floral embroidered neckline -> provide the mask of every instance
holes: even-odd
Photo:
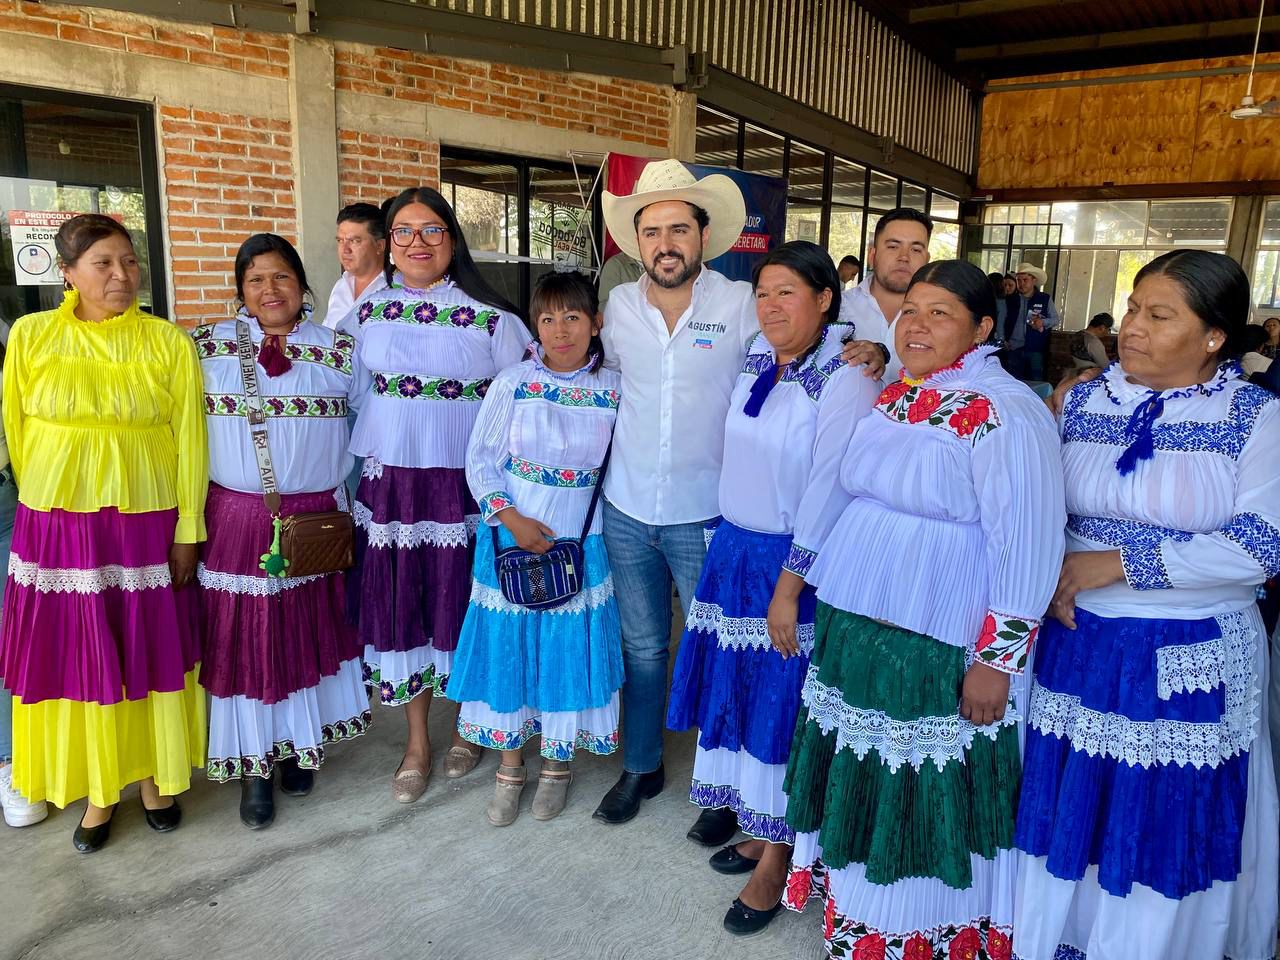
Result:
[[[804,367],[817,365],[819,357],[835,327],[848,328],[848,332],[853,333],[854,325],[840,321],[832,321],[824,324],[818,341],[809,352],[805,362],[800,368],[796,367],[795,358],[785,364],[778,364],[776,351],[768,342],[763,333],[757,335],[764,340],[767,349],[757,355],[765,356],[784,371],[783,378],[787,378],[788,373],[792,374],[792,379],[798,370]]]
[[[995,353],[1000,348],[989,344],[978,344],[968,350],[949,365],[936,370],[922,378],[911,378],[904,367],[900,372],[900,381],[911,387],[917,387],[926,384],[937,385],[957,377],[968,368],[970,364],[983,360]]]
[[[545,362],[545,348],[539,343],[533,341],[530,345],[531,358],[540,371],[555,379],[566,381],[574,380],[582,374],[591,372],[590,368],[596,361],[596,353],[590,353],[582,366],[570,372],[557,371],[550,368]]]
[[[1111,362],[1102,376],[1104,389],[1109,400],[1117,406],[1123,406],[1139,398],[1159,397],[1164,400],[1182,399],[1198,395],[1207,397],[1224,390],[1231,381],[1242,378],[1242,370],[1235,360],[1220,364],[1213,377],[1204,382],[1164,391],[1157,391],[1129,380],[1119,361]]]
[[[419,296],[429,291],[454,286],[453,280],[447,273],[431,283],[423,287],[415,287],[407,284],[402,273],[397,271],[387,289],[396,290],[402,290],[409,294]]]

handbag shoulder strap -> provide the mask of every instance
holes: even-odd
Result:
[[[597,480],[579,539],[583,543],[588,535],[603,488],[605,477],[611,456],[613,436],[611,431],[610,440],[597,476]]]
[[[265,505],[274,518],[280,514],[281,503],[268,444],[266,418],[258,386],[256,371],[256,357],[253,347],[248,323],[237,316],[236,323],[236,335],[238,355],[246,403],[246,414],[249,424],[252,443],[264,491],[263,497]]]

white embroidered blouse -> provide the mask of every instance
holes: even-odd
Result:
[[[815,479],[801,506],[788,567],[816,585],[818,598],[833,607],[891,623],[971,651],[978,660],[1007,673],[1021,673],[1060,574],[1065,516],[1060,453],[1052,418],[1036,394],[1003,371],[990,348],[984,345],[914,387],[901,379],[883,390],[870,415],[859,422],[844,457],[816,465]]]
[[[1280,400],[1264,389],[1241,380],[1232,365],[1225,366],[1207,383],[1163,393],[1164,406],[1152,429],[1153,457],[1137,461],[1133,472],[1123,477],[1114,464],[1130,442],[1125,431],[1134,412],[1153,392],[1128,380],[1119,363],[1113,363],[1099,378],[1071,389],[1060,418],[1068,516],[1067,551],[1120,549],[1127,580],[1078,594],[1076,604],[1100,616],[1188,619],[1223,615],[1252,605],[1257,585],[1280,573]]]
[[[853,335],[853,326],[839,323],[826,326],[820,346],[797,369],[788,364],[755,418],[743,412],[758,376],[773,365],[776,353],[762,333],[752,343],[733,391],[726,423],[722,473],[719,486],[719,510],[726,520],[742,528],[773,534],[793,533],[802,498],[810,485],[815,463],[842,459],[857,422],[870,411],[880,390],[880,383],[865,376],[862,368],[851,368],[840,358],[844,338]]]
[[[463,468],[470,433],[483,399],[495,374],[522,359],[531,336],[519,318],[474,300],[451,281],[426,291],[395,285],[362,298],[357,310],[341,325],[356,338],[355,359],[357,421],[352,435],[351,453],[393,466]]]
[[[556,537],[579,537],[614,425],[620,400],[621,376],[604,367],[593,373],[586,367],[569,374],[550,371],[538,357],[508,368],[495,377],[482,404],[467,450],[466,477],[473,496],[479,504],[486,523],[499,525],[498,512],[510,506],[551,528]],[[598,503],[590,533],[600,533],[602,505]]]
[[[263,400],[269,448],[279,491],[286,494],[332,490],[341,485],[351,468],[347,414],[353,379],[353,338],[306,320],[284,339],[284,352],[292,367],[280,376],[270,378],[260,364],[257,368],[258,390]],[[261,477],[253,449],[236,339],[236,321],[232,319],[198,327],[191,333],[202,367],[211,481],[240,492],[262,493]],[[256,318],[241,314],[248,323],[256,354],[264,335]]]

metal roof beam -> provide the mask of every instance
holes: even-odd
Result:
[[[1063,37],[956,49],[955,54],[957,63],[969,63],[1036,56],[1046,54],[1058,55],[1076,52],[1091,52],[1194,41],[1209,41],[1253,35],[1258,25],[1257,19],[1238,19],[1223,21]],[[1280,32],[1280,15],[1263,18],[1262,32]]]
[[[957,2],[912,8],[909,13],[909,23],[914,24],[956,20],[986,16],[995,16],[1045,8],[1085,2],[1085,0],[962,0]]]

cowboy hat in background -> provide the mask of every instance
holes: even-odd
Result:
[[[1047,274],[1045,270],[1035,264],[1028,262],[1021,262],[1016,269],[1015,274],[1025,274],[1031,276],[1035,281],[1037,287],[1043,287],[1047,281]]]
[[[648,163],[641,173],[631,194],[619,196],[605,190],[602,196],[603,217],[612,239],[623,252],[637,260],[641,259],[634,220],[638,211],[652,204],[667,201],[681,201],[696,205],[707,212],[709,220],[709,235],[703,251],[703,261],[708,261],[730,250],[741,236],[746,220],[746,206],[741,190],[729,176],[714,174],[698,180],[679,160],[667,159]]]

